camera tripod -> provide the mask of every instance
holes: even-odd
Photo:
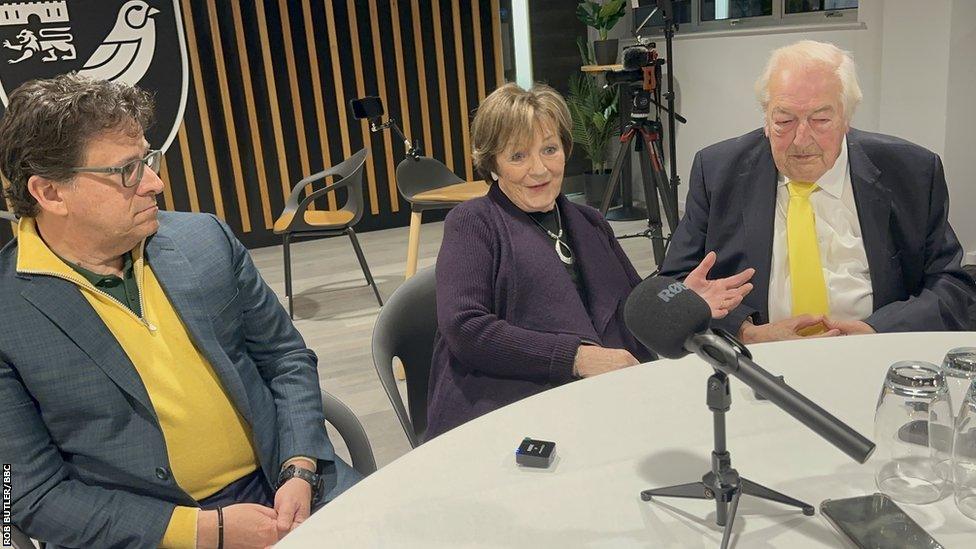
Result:
[[[635,213],[645,214],[630,205],[630,182],[621,186],[622,207],[607,215],[613,195],[621,181],[622,170],[633,146],[638,155],[645,200],[648,228],[640,233],[616,236],[620,239],[642,237],[650,239],[655,262],[660,271],[671,236],[664,237],[661,216],[662,207],[671,232],[678,224],[677,191],[680,184],[677,168],[675,133],[675,122],[687,123],[686,119],[675,111],[674,77],[672,43],[676,24],[671,0],[656,0],[657,7],[633,30],[637,44],[624,49],[622,66],[624,70],[614,77],[614,73],[607,73],[607,84],[620,84],[626,82],[638,88],[632,91],[632,109],[629,123],[621,129],[621,146],[613,166],[609,183],[604,195],[600,210],[606,218],[631,219]],[[639,33],[660,10],[666,46],[667,59],[659,59],[656,44],[642,39]],[[661,111],[667,114],[670,176],[666,173],[663,161]],[[658,85],[664,64],[668,64],[666,94]],[[655,107],[655,117],[651,120],[651,104]],[[640,140],[633,139],[639,132]]]
[[[667,243],[670,238],[663,235],[661,212],[662,204],[670,230],[677,226],[677,203],[676,190],[671,186],[664,168],[660,138],[662,127],[658,120],[650,120],[645,116],[632,116],[631,121],[623,128],[620,140],[621,146],[613,165],[609,182],[604,194],[600,209],[602,214],[606,215],[616,189],[620,182],[624,161],[630,157],[631,148],[638,154],[645,200],[648,228],[639,233],[617,236],[618,240],[627,238],[644,237],[651,240],[655,264],[659,266],[663,263]]]
[[[708,408],[713,412],[714,438],[714,445],[711,470],[703,476],[702,481],[642,491],[640,495],[643,501],[649,501],[654,497],[673,497],[697,499],[714,499],[716,503],[716,525],[725,527],[720,548],[726,549],[729,542],[740,496],[744,494],[800,508],[805,516],[812,516],[816,513],[813,506],[739,476],[738,472],[731,466],[731,457],[726,445],[725,414],[730,408],[731,400],[729,383],[727,374],[717,370],[708,378],[706,400]]]

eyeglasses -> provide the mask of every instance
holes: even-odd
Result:
[[[128,188],[135,186],[141,181],[146,167],[158,174],[162,155],[162,150],[149,150],[145,157],[134,159],[120,166],[112,167],[74,167],[69,170],[74,173],[99,173],[118,174],[121,176],[122,186]]]

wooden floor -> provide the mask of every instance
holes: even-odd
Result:
[[[310,348],[318,354],[321,385],[348,405],[361,420],[369,437],[379,467],[391,462],[411,449],[379,381],[371,360],[370,343],[373,325],[379,310],[371,289],[367,286],[348,238],[338,237],[292,244],[295,322]],[[385,300],[403,281],[408,229],[404,227],[366,233],[358,235],[372,273]],[[285,304],[282,251],[281,246],[251,250],[254,262],[266,281]],[[419,269],[433,266],[442,237],[443,222],[422,225]],[[622,245],[643,277],[655,268],[649,241],[643,238],[621,240]],[[612,222],[617,235],[638,232],[646,226],[644,221]],[[332,439],[343,456],[347,456],[338,436],[331,434]]]

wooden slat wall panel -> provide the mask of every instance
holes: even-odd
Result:
[[[204,87],[199,50],[196,39],[196,24],[202,25],[210,21],[205,18],[194,18],[192,4],[197,4],[195,8],[198,13],[208,7],[204,4],[188,0],[182,0],[183,11],[188,51],[191,68],[191,78],[193,82],[199,113],[199,120],[207,163],[209,177],[213,193],[214,213],[221,218],[225,218],[220,181],[217,169],[214,145],[214,131],[220,128],[212,128],[206,98],[208,94]],[[248,232],[250,228],[246,231],[241,227],[241,232]],[[185,153],[184,158],[189,157]]]
[[[281,28],[290,93],[290,97],[295,123],[295,131],[294,142],[297,146],[301,166],[300,179],[310,175],[310,164],[304,119],[303,106],[298,81],[298,70],[294,53],[294,44],[291,27],[291,18],[289,12],[289,4],[296,4],[285,0],[279,0],[278,4],[281,23]],[[288,183],[290,189],[297,181]],[[298,20],[303,20],[299,15]]]
[[[190,203],[189,210],[193,212],[199,212],[200,209],[192,163],[183,161],[184,173],[184,177],[183,184],[185,185]],[[186,126],[184,122],[180,127],[178,131],[179,150],[183,159],[190,158],[189,141],[186,130]],[[171,192],[175,193],[178,183],[174,178],[170,182],[170,187]],[[172,151],[168,156],[172,156]],[[170,152],[174,149],[171,147]]]
[[[246,47],[246,38],[239,2],[231,2],[236,39],[236,44],[244,87],[245,103],[255,162],[257,166],[264,166],[264,158],[253,88],[249,57]],[[262,216],[265,230],[270,230],[274,224],[270,206],[270,191],[266,171],[262,169],[256,170],[258,187],[262,208]]]
[[[356,0],[347,0],[348,19],[353,59],[353,73],[356,86],[356,95],[359,97],[366,96],[363,71],[363,53],[361,49]],[[376,181],[375,164],[375,150],[366,161],[366,179],[370,210],[373,215],[379,214],[379,205]],[[370,149],[371,141],[367,120],[361,120],[360,124],[364,146]],[[341,117],[345,118],[346,106],[344,102],[338,106]],[[369,8],[364,5],[362,11],[366,12]]]
[[[477,82],[477,93],[479,102],[486,97],[484,70],[484,52],[482,44],[482,33],[480,12],[481,10],[479,0],[472,0],[472,28],[474,33],[476,74]]]
[[[473,180],[473,174],[471,154],[467,95],[468,91],[467,81],[465,75],[465,49],[462,44],[462,31],[460,10],[456,4],[452,10],[453,19],[454,47],[458,85],[457,91],[459,98],[459,117],[462,123],[463,154],[465,161],[465,175],[467,180]]]
[[[431,107],[427,91],[426,61],[423,43],[422,19],[419,0],[411,0],[411,12],[413,24],[414,44],[414,49],[417,71],[417,79],[419,95],[421,106],[421,116],[423,127],[423,144],[429,154],[433,145],[430,117],[430,111]],[[499,58],[502,56],[499,49]]]
[[[496,86],[501,86],[504,82],[504,75],[502,55],[502,49],[501,28],[499,6],[499,0],[490,0],[491,4],[492,22],[493,51],[494,51],[493,59],[495,66],[495,78]]]
[[[165,156],[161,160],[160,172],[159,176],[164,184],[163,197],[165,208],[168,210],[174,210],[175,208],[173,193],[171,187],[168,166]]]
[[[453,134],[451,126],[447,122],[451,120],[451,116],[447,94],[447,82],[442,22],[442,11],[439,0],[432,0],[432,6],[435,50],[434,54],[436,66],[440,100],[440,108],[445,156],[444,162],[451,170],[455,170],[453,148]]]
[[[412,131],[409,102],[407,91],[407,77],[404,59],[404,47],[401,30],[401,25],[399,13],[399,0],[391,0],[391,23],[394,40],[394,47],[395,63],[397,78],[397,91],[399,95],[400,105],[400,117],[398,120],[404,133],[409,136],[413,135]]]
[[[351,149],[349,131],[349,124],[346,117],[339,117],[339,130],[342,146],[342,156],[348,156],[352,154]],[[331,1],[325,4],[329,43],[335,45],[338,41],[336,27],[336,19]],[[341,64],[339,56],[339,48],[335,47],[330,47],[333,83],[342,81],[342,73]],[[333,88],[335,99],[337,105],[345,104],[345,95],[343,87],[340,85]]]
[[[304,17],[305,35],[308,46],[308,60],[311,76],[318,135],[319,135],[323,166],[331,166],[332,162],[328,135],[326,129],[323,94],[317,53],[315,47],[315,29],[309,0],[302,0],[302,10]],[[328,195],[329,209],[334,211],[337,207],[335,193],[331,191]],[[309,194],[313,189],[308,189]]]
[[[277,88],[275,80],[275,74],[265,12],[262,1],[257,1],[255,5],[255,13],[260,42],[264,73],[266,84],[268,101],[263,107],[267,109],[266,114],[270,114],[277,155],[277,161],[279,181],[282,192],[283,200],[287,200],[291,188],[284,141],[280,110],[277,94]]]
[[[403,144],[393,133],[371,134],[366,124],[353,120],[347,102],[356,95],[380,95],[389,116],[395,117],[410,138],[421,140],[425,152],[453,167],[462,178],[471,178],[469,122],[477,103],[503,81],[498,0],[181,0],[190,78],[184,119],[161,169],[166,188],[159,204],[167,209],[216,213],[251,247],[281,243],[270,229],[297,180],[336,163],[364,146],[370,149],[364,192],[367,210],[356,231],[408,225],[409,213],[395,190],[395,167],[405,154]],[[345,201],[344,191],[316,202],[318,208],[335,208]],[[0,226],[0,245],[13,237],[8,225]]]
[[[233,104],[231,100],[225,65],[226,59],[224,55],[215,0],[207,0],[207,10],[210,32],[213,39],[214,55],[222,111],[225,127],[234,185],[239,211],[241,227],[242,231],[246,233],[251,231],[250,215],[248,210],[247,195],[241,166],[240,153],[232,110]]]
[[[374,66],[375,66],[378,85],[378,94],[385,106],[388,102],[386,87],[386,79],[383,58],[382,41],[380,33],[379,14],[376,0],[369,0],[369,5],[371,28],[371,34],[373,42]],[[386,156],[387,182],[391,210],[395,212],[399,211],[399,198],[395,183],[395,170],[393,164],[392,138],[383,135],[384,149]],[[398,43],[393,46],[397,50],[395,54],[399,57],[403,57]],[[395,3],[390,5],[392,10],[398,9]]]

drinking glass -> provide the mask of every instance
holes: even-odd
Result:
[[[955,425],[952,465],[954,498],[957,506],[962,513],[972,519],[976,520],[976,382],[973,382],[963,400]]]
[[[874,459],[877,485],[882,492],[899,502],[914,504],[930,503],[938,500],[948,493],[952,471],[951,455],[952,439],[952,415],[944,376],[938,366],[924,361],[902,361],[894,364],[888,369],[876,408],[874,436],[877,446]]]
[[[969,388],[976,376],[976,347],[959,347],[950,350],[946,355],[942,365],[949,393],[953,414],[958,416]]]

